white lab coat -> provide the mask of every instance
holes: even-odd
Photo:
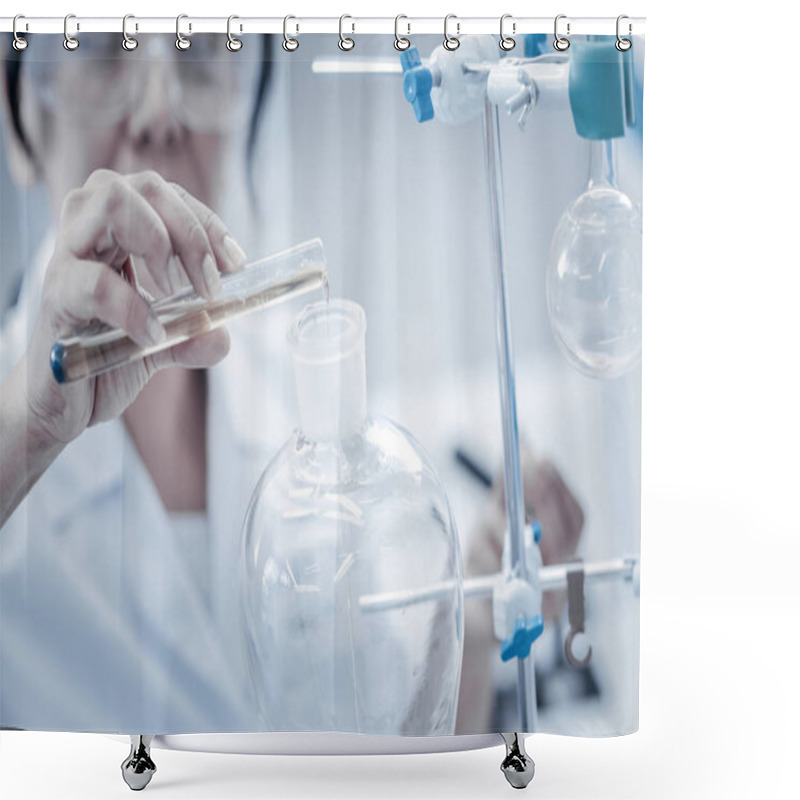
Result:
[[[180,539],[121,419],[91,427],[66,447],[3,527],[0,554],[0,725],[25,729],[149,733],[259,730],[260,726],[244,662],[239,629],[238,599],[239,539],[247,504],[258,476],[293,427],[281,392],[285,384],[280,364],[270,372],[271,340],[279,363],[283,357],[283,337],[271,339],[267,316],[284,332],[286,323],[272,314],[237,321],[232,353],[208,375],[207,457],[207,519],[209,580],[204,586],[195,579],[185,541]],[[0,367],[4,376],[24,352],[39,305],[40,290],[53,240],[26,278],[19,301],[7,318],[0,339]]]

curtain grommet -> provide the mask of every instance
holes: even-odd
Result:
[[[76,14],[67,14],[64,19],[64,37],[63,46],[66,50],[71,52],[76,50],[79,46],[80,42],[77,38],[70,35],[68,30],[69,20],[76,18]],[[79,24],[76,24],[76,30],[80,31]]]
[[[560,52],[566,51],[570,45],[569,39],[565,37],[560,36],[558,30],[559,21],[568,17],[564,14],[560,14],[555,17],[554,26],[554,37],[553,45],[556,50]],[[570,33],[571,26],[568,20],[566,27],[567,37]]]
[[[176,38],[175,45],[178,50],[183,51],[188,50],[191,45],[191,40],[183,35],[180,28],[181,20],[188,18],[188,14],[179,14],[176,19]],[[191,23],[190,25],[190,32],[191,30]]]
[[[240,39],[233,36],[231,30],[231,25],[232,21],[240,18],[236,15],[232,15],[228,17],[227,28],[227,38],[226,47],[231,52],[237,52],[243,48],[243,41]],[[241,32],[241,25],[240,30]]]
[[[460,45],[460,40],[457,38],[460,31],[460,22],[456,23],[457,36],[450,36],[448,30],[448,24],[450,19],[457,19],[456,14],[449,14],[445,16],[444,25],[444,39],[443,44],[444,48],[451,52],[457,50]]]
[[[499,47],[506,52],[513,50],[516,46],[516,42],[514,38],[510,36],[506,36],[504,32],[504,24],[506,19],[512,19],[512,14],[505,14],[501,16],[500,23],[500,36]],[[512,33],[516,33],[516,27],[515,23],[512,23]]]
[[[401,52],[405,51],[412,45],[408,38],[399,36],[399,21],[402,19],[407,19],[406,15],[402,14],[395,17],[395,38],[394,45],[395,49]],[[410,34],[410,24],[407,22],[408,34]]]
[[[121,44],[122,48],[127,51],[130,52],[134,50],[138,47],[138,40],[134,37],[129,36],[127,32],[127,23],[129,19],[135,19],[134,15],[128,14],[123,17],[122,28],[122,32],[123,38]]]
[[[343,24],[345,19],[353,19],[349,14],[345,14],[340,17],[339,24],[339,40],[338,45],[341,50],[347,52],[353,49],[355,45],[354,39],[344,36],[343,29]],[[355,26],[352,22],[352,31],[355,32]]]
[[[12,46],[16,51],[21,52],[28,48],[29,42],[24,37],[19,34],[18,27],[18,21],[21,19],[25,19],[25,15],[18,14],[13,19],[12,31],[13,37]],[[26,24],[26,31],[27,29],[27,22]]]
[[[615,44],[616,48],[621,52],[626,52],[631,49],[632,45],[631,39],[622,37],[620,33],[621,21],[624,19],[629,19],[628,15],[621,15],[617,17],[616,30],[616,36],[617,40]],[[628,35],[632,35],[632,25],[629,21],[628,26]]]
[[[299,47],[299,40],[288,35],[288,24],[289,20],[293,20],[297,18],[292,15],[288,15],[284,18],[283,31],[283,36],[284,40],[282,44],[284,50],[288,52],[295,52]],[[297,30],[299,31],[299,26],[297,26]]]

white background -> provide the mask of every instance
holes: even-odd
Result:
[[[553,3],[423,2],[396,4],[349,0],[345,6],[296,0],[284,5],[238,0],[234,8],[203,0],[190,3],[144,0],[128,7],[115,0],[88,0],[68,6],[53,0],[2,10],[31,16],[94,15],[298,15],[494,15],[648,16],[645,91],[643,473],[640,732],[617,740],[587,740],[537,736],[527,739],[538,773],[528,792],[540,798],[596,798],[797,797],[800,693],[796,655],[800,592],[800,528],[796,505],[800,475],[800,393],[797,376],[800,335],[800,162],[797,121],[799,9],[787,3],[631,3],[625,7],[605,1]],[[146,792],[168,798],[354,797],[495,797],[511,793],[498,769],[503,751],[498,748],[471,753],[401,757],[299,758],[207,755],[153,751],[159,770]],[[101,735],[3,732],[0,736],[0,795],[4,798],[102,798],[129,795],[118,770],[128,748]]]

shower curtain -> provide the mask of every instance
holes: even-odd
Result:
[[[280,35],[244,35],[241,49],[227,49],[225,34],[193,33],[182,50],[170,34],[141,34],[136,49],[122,49],[119,34],[84,33],[71,51],[57,35],[30,34],[24,51],[2,41],[3,81],[0,242],[3,522],[0,532],[0,724],[3,728],[153,734],[286,730],[262,703],[248,656],[241,583],[268,579],[242,570],[244,521],[260,477],[299,426],[287,330],[313,296],[297,296],[152,359],[71,383],[58,384],[50,362],[53,344],[95,319],[148,340],[146,305],[165,295],[192,288],[203,296],[243,265],[319,236],[324,246],[330,297],[358,302],[366,315],[366,371],[370,414],[390,419],[414,436],[446,494],[459,546],[448,586],[458,594],[457,612],[412,616],[426,601],[401,605],[379,641],[349,639],[365,667],[347,678],[324,636],[309,643],[271,688],[291,698],[290,675],[316,675],[301,687],[307,701],[347,680],[374,687],[389,710],[360,708],[374,728],[330,722],[329,730],[423,735],[520,731],[519,662],[531,666],[534,715],[528,730],[594,736],[625,734],[638,728],[641,340],[641,177],[643,36],[619,51],[616,36],[571,37],[570,48],[558,52],[549,36],[518,36],[514,51],[501,50],[496,36],[462,37],[458,50],[444,49],[441,36],[411,36],[412,49],[397,52],[392,36],[357,34],[348,52],[331,35],[301,35],[294,51]],[[498,376],[496,293],[485,127],[495,113],[499,132],[503,240],[525,511],[530,534],[524,556],[542,578],[535,591],[515,583],[503,490],[504,439]],[[450,708],[436,723],[389,725],[395,702]],[[424,563],[425,540],[410,531],[397,535],[397,564],[410,547]],[[338,607],[324,618],[334,640],[353,619]],[[458,665],[449,683],[436,680],[445,647]],[[313,587],[314,576],[297,576],[275,555],[284,582]],[[282,653],[272,617],[259,632]],[[340,560],[370,557],[333,542]],[[413,688],[411,702],[392,693],[398,685]],[[300,638],[307,621],[299,611],[292,628]]]

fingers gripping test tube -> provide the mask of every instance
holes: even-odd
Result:
[[[56,382],[67,383],[93,377],[172,347],[201,334],[215,329],[236,318],[320,288],[327,298],[328,288],[325,256],[321,240],[317,238],[244,266],[240,271],[224,274],[221,279],[221,290],[209,301],[191,288],[153,302],[151,308],[167,332],[166,339],[152,347],[141,347],[122,331],[96,321],[55,342],[50,352],[50,364]]]

